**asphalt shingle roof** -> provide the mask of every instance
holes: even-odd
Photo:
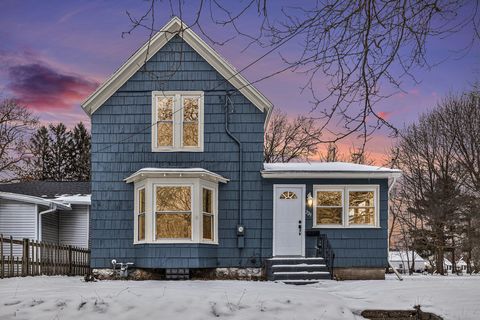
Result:
[[[52,198],[63,195],[72,195],[83,194],[81,195],[91,194],[90,182],[64,181],[31,181],[27,182],[23,182],[6,184],[0,184],[0,192],[7,192],[28,195],[47,198]]]

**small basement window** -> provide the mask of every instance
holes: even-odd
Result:
[[[378,186],[314,186],[315,199],[314,197],[314,206],[315,212],[313,222],[314,227],[379,227]]]
[[[199,152],[203,151],[203,120],[204,98],[203,92],[199,91],[171,92],[155,91],[152,94],[152,151],[157,152],[171,152],[186,151]]]

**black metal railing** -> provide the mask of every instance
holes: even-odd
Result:
[[[334,270],[335,254],[326,234],[321,234],[318,229],[310,229],[306,231],[306,236],[312,237],[316,237],[316,250],[315,254],[317,258],[318,257],[324,258],[326,266],[329,272],[332,279],[334,279],[333,268]]]
[[[318,234],[317,237],[316,256],[319,257],[323,257],[325,261],[325,263],[330,273],[331,278],[333,279],[334,277],[333,270],[334,266],[335,254],[332,248],[328,239],[327,235],[323,234]]]

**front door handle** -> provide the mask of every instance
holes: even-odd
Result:
[[[302,229],[302,222],[300,219],[299,221],[298,224],[299,222],[298,227],[299,231],[299,235],[301,235]]]

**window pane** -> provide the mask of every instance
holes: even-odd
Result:
[[[204,187],[203,192],[203,212],[209,213],[213,213],[212,208],[212,191],[209,189],[205,189]]]
[[[184,121],[193,122],[197,122],[198,120],[198,112],[199,108],[198,101],[199,103],[199,98],[195,97],[196,98],[184,98],[183,101],[183,119]]]
[[[318,192],[317,193],[317,205],[320,206],[342,206],[342,192],[340,191],[320,191]]]
[[[144,213],[145,211],[145,189],[140,189],[139,192],[139,197],[138,202],[139,200],[139,206],[138,213]]]
[[[145,214],[140,214],[139,216],[138,214],[138,219],[137,224],[138,222],[138,240],[144,240],[145,238]]]
[[[198,123],[184,123],[183,126],[183,145],[186,146],[198,146]]]
[[[280,195],[280,199],[297,199],[297,195],[294,192],[286,191],[284,192]]]
[[[213,240],[213,222],[214,220],[212,215],[205,215],[204,213],[203,218],[203,239],[212,240]]]
[[[156,212],[165,211],[191,211],[191,188],[187,186],[178,186],[174,187],[156,187]]]
[[[342,224],[342,209],[341,207],[339,208],[316,208],[316,218],[317,224]]]
[[[156,239],[169,238],[167,239],[176,238],[191,238],[191,214],[163,214],[157,213],[156,216]]]
[[[374,206],[374,192],[372,191],[350,191],[349,194],[349,206],[358,207],[370,207]]]
[[[161,122],[157,124],[157,145],[160,146],[172,146],[173,144],[173,123],[171,122]]]
[[[374,217],[374,208],[350,208],[349,211],[349,224],[375,224]]]
[[[157,97],[157,121],[172,121],[173,119],[173,97]]]

